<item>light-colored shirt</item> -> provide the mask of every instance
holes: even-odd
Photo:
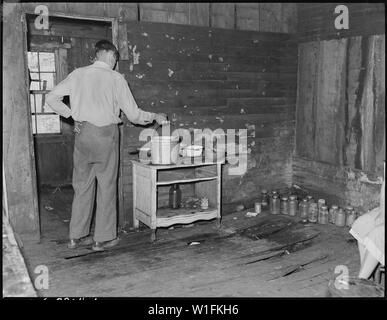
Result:
[[[47,96],[46,103],[58,114],[66,118],[70,116],[77,121],[86,121],[98,126],[103,126],[122,122],[119,117],[121,108],[130,121],[137,124],[147,124],[152,122],[155,118],[155,113],[147,112],[138,108],[137,104],[125,79],[121,74],[111,69],[108,64],[101,61],[96,61],[92,65],[79,68],[70,73],[67,77],[56,86],[52,90]],[[63,96],[70,96],[71,109],[62,102]]]

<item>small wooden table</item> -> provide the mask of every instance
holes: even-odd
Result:
[[[218,226],[220,226],[221,216],[221,176],[222,162],[186,163],[188,162],[180,159],[178,164],[170,165],[154,165],[132,160],[133,167],[133,220],[134,228],[139,229],[139,220],[152,229],[151,237],[151,241],[156,240],[156,229],[159,227],[167,227],[177,224],[189,224],[199,220],[205,220],[218,219]],[[187,208],[171,209],[167,207],[158,208],[158,190],[163,187],[168,187],[174,184],[193,184],[193,192],[195,197],[199,198],[206,197],[209,201],[208,209],[191,209]],[[184,192],[181,199],[184,199]]]

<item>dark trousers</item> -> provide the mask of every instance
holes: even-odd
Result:
[[[83,122],[81,126],[81,132],[75,136],[74,152],[73,157],[74,164],[73,177],[74,198],[73,200],[69,235],[71,239],[78,239],[90,234],[91,221],[95,196],[95,183],[97,179],[96,219],[95,222],[94,241],[102,242],[114,239],[117,235],[117,181],[119,150],[119,136],[118,127],[116,124],[100,127],[91,124],[87,122]]]

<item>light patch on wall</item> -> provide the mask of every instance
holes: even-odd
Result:
[[[138,52],[136,52],[137,47],[135,44],[132,50],[133,62],[134,65],[139,64],[140,57],[140,53]]]
[[[145,31],[144,33],[143,31],[142,36],[147,37],[148,37],[148,35]]]
[[[168,76],[171,77],[172,77],[172,76],[174,73],[174,71],[169,68],[168,69]]]
[[[146,64],[150,67],[152,67],[152,64],[153,63],[149,62]]]
[[[144,75],[146,74],[136,74],[136,78],[141,79],[146,76]]]

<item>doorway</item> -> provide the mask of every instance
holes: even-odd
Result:
[[[94,46],[97,41],[104,39],[114,42],[113,35],[113,20],[92,20],[68,17],[50,16],[48,30],[36,29],[35,24],[36,15],[26,14],[27,61],[29,80],[29,94],[31,125],[34,143],[35,163],[37,182],[40,223],[42,236],[51,227],[53,219],[62,221],[64,227],[69,224],[71,213],[71,206],[73,197],[72,180],[74,136],[73,132],[74,124],[72,119],[65,119],[54,113],[45,102],[45,97],[55,85],[67,77],[67,75],[77,68],[89,65],[94,62]],[[65,97],[64,102],[71,108],[69,98]]]

